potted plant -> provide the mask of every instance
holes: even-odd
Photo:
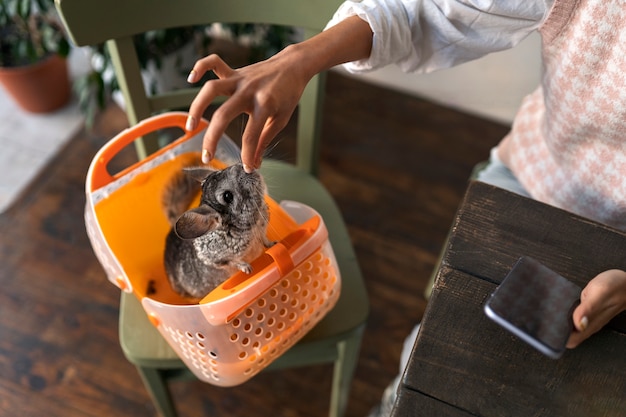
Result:
[[[71,96],[71,89],[67,62],[70,46],[53,4],[52,0],[1,0],[0,5],[0,83],[15,100],[18,105],[27,111],[38,113],[54,111],[67,103]]]

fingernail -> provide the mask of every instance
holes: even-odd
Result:
[[[579,324],[581,331],[583,331],[588,327],[589,321],[587,316],[583,316],[580,321]]]
[[[202,152],[202,161],[204,164],[208,164],[211,161],[212,157],[210,153],[207,149],[203,149]]]
[[[187,82],[190,83],[195,83],[196,81],[196,76],[197,74],[195,70],[191,70],[187,78]]]
[[[196,128],[197,124],[195,119],[193,116],[189,116],[187,119],[186,124],[186,130],[189,131],[193,130]]]
[[[254,172],[254,168],[251,167],[245,164],[243,166],[245,172],[249,174],[253,172]]]

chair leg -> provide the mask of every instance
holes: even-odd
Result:
[[[364,329],[363,325],[353,332],[352,337],[348,338],[343,341],[338,343],[338,357],[335,362],[334,366],[330,406],[329,417],[343,417],[347,406],[351,385],[359,354],[360,346]]]
[[[158,413],[163,417],[176,417],[177,415],[167,383],[163,377],[160,370],[155,368],[141,367],[136,367]]]

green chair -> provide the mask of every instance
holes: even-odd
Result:
[[[79,46],[105,43],[114,61],[117,77],[125,99],[130,125],[162,110],[187,108],[197,90],[185,89],[160,96],[148,96],[144,90],[137,56],[133,43],[133,35],[150,30],[222,22],[268,23],[302,28],[306,37],[321,31],[338,6],[340,0],[275,0],[269,1],[239,0],[55,0],[62,19],[74,43]],[[317,178],[319,152],[320,110],[324,88],[323,74],[310,81],[298,107],[297,153],[295,165],[275,160],[264,160],[262,170],[273,198],[277,200],[289,199],[302,202],[316,209],[324,218],[338,262],[342,279],[342,292],[336,307],[297,344],[275,361],[268,369],[273,369],[334,362],[329,416],[338,417],[344,414],[369,308],[368,298],[359,266],[342,216],[332,197]],[[167,384],[168,379],[191,373],[149,321],[138,300],[132,295],[121,293],[119,328],[120,344],[127,359],[136,366],[157,409],[164,416],[175,416],[176,412]],[[155,141],[145,140],[136,147],[142,157],[156,149]]]

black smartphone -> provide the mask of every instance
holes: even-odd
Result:
[[[572,312],[580,301],[581,288],[539,262],[529,257],[521,257],[506,276],[502,282],[490,296],[483,307],[487,316],[544,354],[557,360],[564,353],[566,343],[573,328]]]

